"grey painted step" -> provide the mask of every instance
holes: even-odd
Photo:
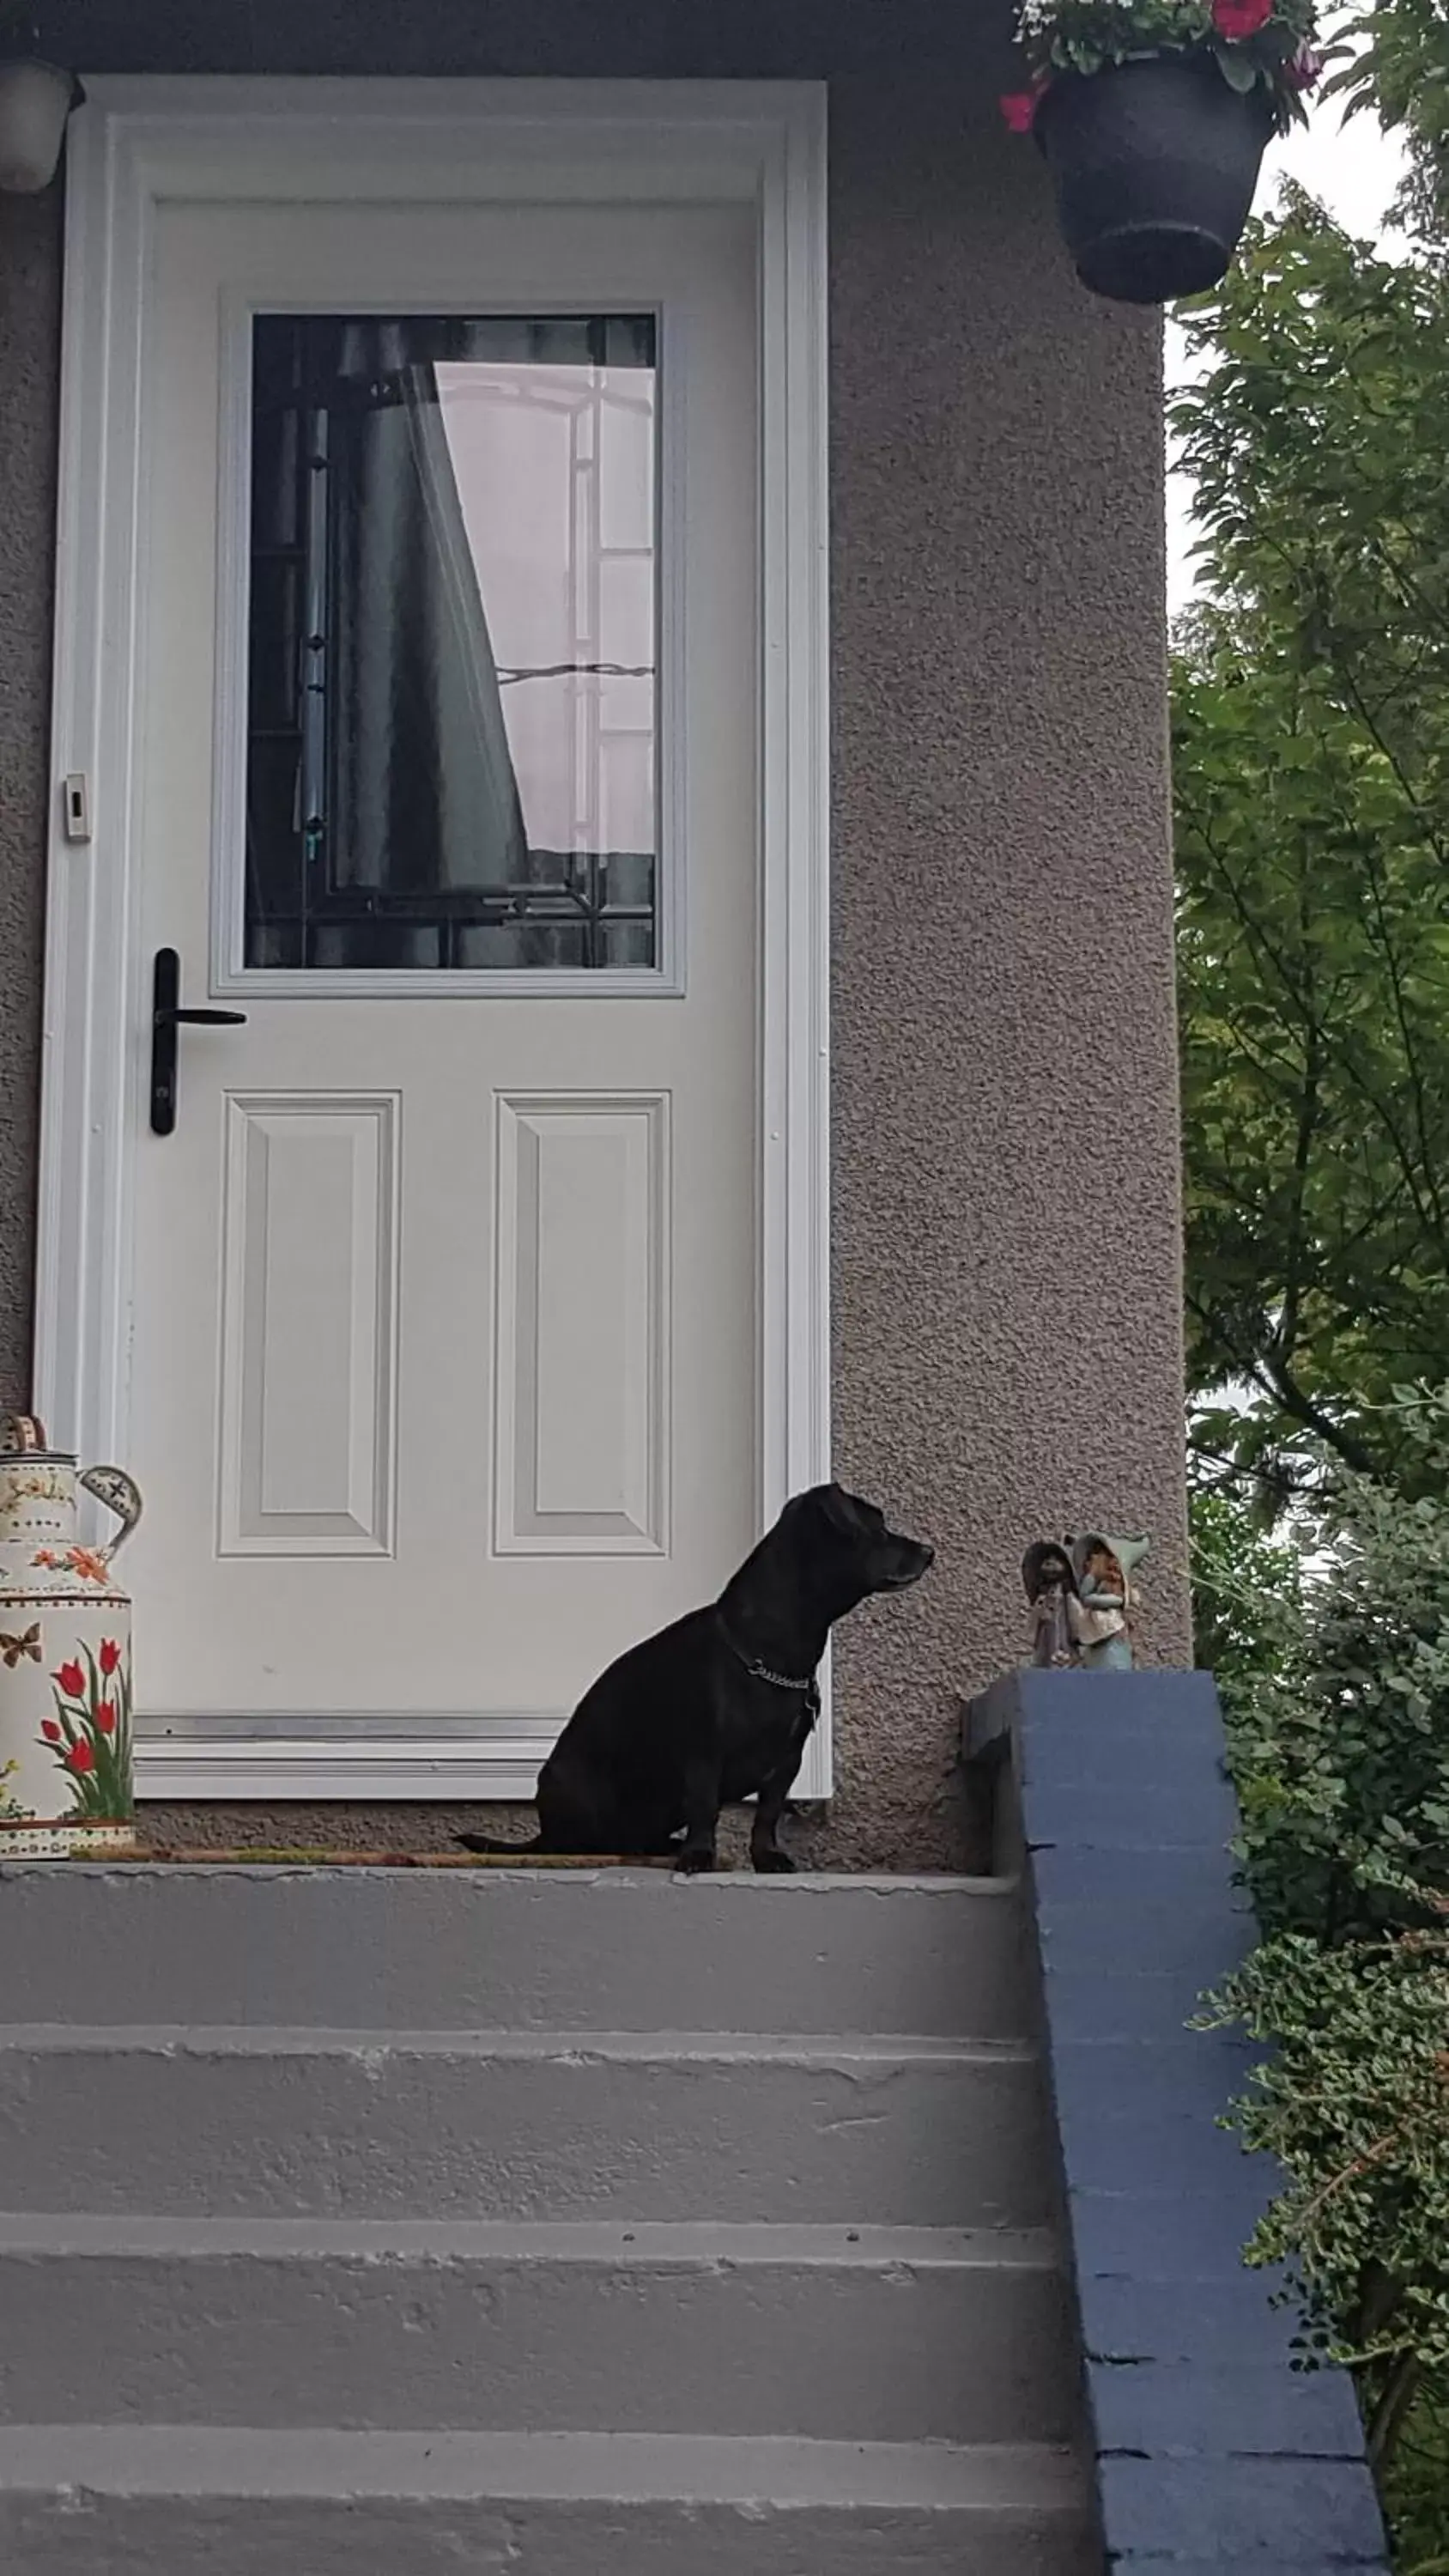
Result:
[[[1026,2029],[1022,1913],[1015,1885],[998,1881],[729,1876],[684,1882],[665,1872],[466,1872],[152,1868],[8,1863],[0,1871],[0,1954],[5,1960],[5,2009],[30,2021],[291,2024],[398,2029],[519,2028],[908,2032],[990,2038]]]
[[[784,2434],[848,2441],[1053,2442],[1072,2438],[1078,2402],[1067,2293],[1049,2235],[867,2228],[388,2222],[142,2220],[0,2217],[0,2420],[194,2424]]]
[[[980,2226],[1035,2224],[1049,2212],[1045,2117],[1035,2056],[1021,2045],[934,2040],[571,2033],[406,2034],[308,2029],[0,2028],[0,2209],[183,2214],[696,2218]]]
[[[0,2562],[32,2576],[191,2576],[208,2561],[234,2576],[450,2576],[506,2567],[512,2576],[742,2576],[1022,2576],[1100,2576],[1083,2471],[1075,2457],[1053,2451],[617,2436],[196,2432],[69,2425],[0,2430]]]

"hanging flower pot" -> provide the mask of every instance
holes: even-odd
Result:
[[[1088,77],[1071,73],[1052,84],[1038,107],[1034,130],[1053,180],[1062,235],[1082,283],[1099,296],[1137,304],[1159,304],[1216,287],[1227,271],[1249,215],[1263,155],[1274,125],[1270,103],[1259,85],[1244,94],[1226,84],[1212,56],[1202,53],[1125,62]]]
[[[1247,220],[1266,142],[1304,114],[1303,97],[1319,74],[1312,0],[1021,0],[1017,32],[1030,66],[1030,87],[1001,103],[1012,129],[1034,136],[1052,174],[1062,232],[1080,278],[1091,291],[1115,300],[1151,305],[1206,291],[1225,276]]]

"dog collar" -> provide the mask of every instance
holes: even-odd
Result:
[[[747,1655],[721,1622],[722,1632],[731,1651],[750,1676],[778,1689],[806,1696],[813,1709],[818,1710],[820,1698],[818,1679],[813,1671],[804,1677],[790,1676],[777,1672],[758,1658]]]

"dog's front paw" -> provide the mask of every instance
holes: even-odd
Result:
[[[693,1875],[713,1872],[718,1866],[714,1849],[685,1847],[680,1853],[677,1865],[677,1874]]]
[[[760,1874],[794,1874],[796,1865],[792,1858],[779,1847],[756,1849],[751,1855],[754,1870]]]

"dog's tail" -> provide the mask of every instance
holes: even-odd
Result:
[[[541,1830],[532,1839],[520,1842],[497,1838],[474,1832],[458,1833],[454,1838],[459,1845],[471,1851],[492,1856],[523,1856],[541,1851],[543,1847],[543,1838]]]

